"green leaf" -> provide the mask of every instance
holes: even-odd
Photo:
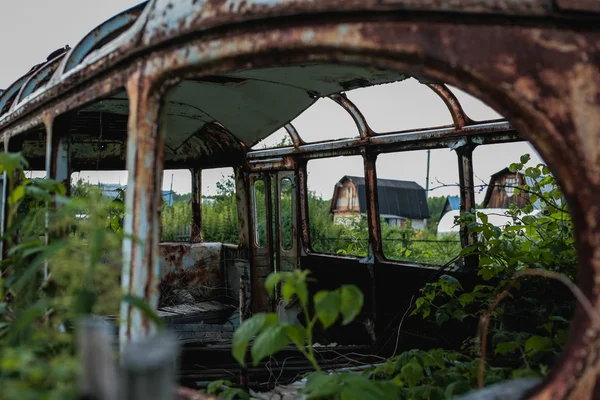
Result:
[[[218,393],[223,385],[225,385],[226,381],[221,379],[222,380],[216,380],[208,384],[207,389],[207,393],[210,394],[214,394]]]
[[[302,280],[297,282],[296,287],[296,294],[302,305],[306,307],[308,303],[308,299],[309,295],[307,286],[305,280]]]
[[[239,388],[227,388],[220,393],[219,396],[222,400],[233,400],[236,398],[238,398],[242,400],[249,400],[250,398],[249,394],[243,390]]]
[[[302,326],[295,324],[283,324],[282,326],[287,337],[300,349],[304,348],[306,341],[306,336],[304,328]]]
[[[15,188],[11,193],[8,199],[8,202],[11,207],[13,206],[20,200],[25,196],[25,186],[21,185]]]
[[[462,289],[462,287],[459,281],[455,278],[449,275],[442,275],[439,280],[439,283],[441,288],[444,293],[450,296],[453,296],[457,289]]]
[[[340,292],[336,290],[337,291],[321,291],[316,294],[314,298],[316,315],[321,322],[324,328],[330,327],[337,319],[340,312]]]
[[[449,315],[445,312],[441,311],[438,311],[436,314],[436,323],[441,326],[443,323],[449,320]]]
[[[265,282],[265,287],[269,295],[273,296],[275,289],[276,285],[282,280],[283,276],[281,273],[271,273],[267,278]]]
[[[461,380],[460,381],[456,381],[449,384],[446,388],[444,394],[445,398],[450,399],[455,397],[458,395],[466,393],[473,389],[467,380]]]
[[[460,303],[462,307],[464,307],[474,301],[475,297],[475,293],[465,293],[458,297],[459,303]]]
[[[128,295],[123,296],[122,301],[130,304],[139,310],[145,317],[153,322],[158,330],[161,330],[165,328],[165,323],[147,303],[143,299],[128,294]]]
[[[343,285],[340,290],[340,311],[343,317],[343,321],[342,324],[345,325],[353,321],[360,312],[363,306],[364,300],[362,292],[354,285]]]
[[[401,375],[403,379],[407,382],[410,388],[414,388],[420,381],[424,376],[423,369],[419,363],[413,360],[413,361],[407,364],[401,368]]]
[[[285,331],[284,326],[275,324],[266,326],[258,335],[253,343],[251,353],[254,367],[258,365],[263,358],[274,354],[285,348],[288,345],[289,341]]]
[[[288,303],[290,302],[293,296],[296,292],[296,288],[295,287],[294,282],[286,281],[282,284],[281,291],[282,295],[285,301]]]
[[[518,349],[521,345],[517,342],[511,341],[513,342],[506,342],[500,343],[495,347],[494,354],[506,355],[511,353]]]
[[[260,313],[254,315],[245,321],[238,327],[234,333],[232,341],[232,353],[237,362],[244,367],[245,364],[245,356],[247,347],[249,343],[263,328],[265,326],[277,323],[278,319],[276,314],[272,313]]]
[[[488,216],[486,214],[479,212],[481,213],[477,213],[477,215],[483,224],[487,224],[488,222]]]
[[[11,175],[15,170],[19,169],[23,169],[29,166],[27,162],[20,152],[16,153],[2,152],[0,154],[0,174],[6,172]]]
[[[310,399],[324,399],[332,397],[339,393],[340,381],[340,375],[335,374],[331,375],[321,372],[317,372],[309,375],[305,387],[300,391]]]
[[[92,310],[97,300],[97,295],[94,291],[87,289],[82,289],[79,293],[76,300],[75,305],[75,311],[78,316],[84,315],[88,315],[92,313]]]
[[[535,352],[548,349],[552,343],[552,339],[548,337],[544,337],[535,335],[537,336],[532,336],[526,341],[525,346],[525,353]]]
[[[47,301],[40,300],[28,308],[24,311],[18,314],[16,319],[10,326],[9,330],[6,335],[5,339],[7,343],[12,343],[16,342],[21,335],[23,331],[31,327],[33,323],[36,319],[41,317],[43,312],[48,306]]]
[[[530,156],[529,154],[525,154],[520,157],[520,162],[521,164],[525,164],[530,160]]]

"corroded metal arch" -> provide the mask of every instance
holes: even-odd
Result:
[[[284,127],[293,144],[295,148],[297,148],[301,145],[305,143],[304,142],[299,133],[293,124],[291,122],[287,124]]]
[[[132,26],[147,5],[147,0],[137,5],[114,16],[103,23],[90,32],[69,52],[61,72],[66,73],[78,65],[95,49],[109,41]]]
[[[22,87],[33,74],[36,70],[31,71],[16,81],[3,92],[0,96],[0,116],[8,112],[12,107]]]
[[[455,17],[452,23],[423,19],[419,20],[354,22],[350,20],[326,24],[301,24],[273,27],[262,26],[261,31],[236,32],[228,36],[224,47],[222,38],[193,41],[184,45],[179,44],[154,53],[143,67],[143,75],[155,88],[162,87],[163,78],[177,76],[181,77],[226,72],[243,66],[262,67],[272,65],[288,65],[308,61],[330,61],[390,68],[428,76],[454,85],[481,99],[508,117],[512,124],[535,146],[554,172],[568,200],[577,232],[577,246],[580,262],[579,285],[596,309],[600,309],[599,285],[594,282],[600,281],[600,254],[594,249],[600,245],[600,209],[596,206],[600,198],[600,128],[600,106],[597,99],[600,94],[600,70],[595,61],[600,55],[600,50],[594,43],[600,42],[600,35],[595,29],[561,30],[554,26],[499,26],[482,21],[478,24],[460,25]],[[578,308],[561,361],[537,393],[537,398],[589,397],[597,379],[598,353],[598,329]],[[543,69],[537,71],[529,67],[531,56],[543,62]],[[513,54],[514,42],[519,42],[529,50],[521,54]],[[467,36],[472,43],[467,50],[461,43]],[[473,54],[473,47],[481,50]]]
[[[441,98],[450,112],[455,128],[460,129],[474,121],[465,113],[465,112],[458,99],[446,85],[437,83],[432,83],[424,85],[429,88]]]
[[[29,78],[21,88],[15,100],[13,107],[21,103],[25,98],[31,94],[51,78],[52,74],[55,72],[66,53],[63,53],[48,62],[34,73]]]
[[[351,117],[355,123],[357,127],[360,137],[366,137],[370,136],[374,133],[368,124],[366,119],[358,107],[344,94],[335,94],[329,97],[345,110]]]

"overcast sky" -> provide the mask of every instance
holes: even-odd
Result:
[[[0,52],[3,62],[0,71],[0,88],[5,89],[34,65],[44,61],[51,52],[68,44],[72,47],[87,33],[99,24],[117,13],[138,3],[133,0],[31,0],[13,1],[3,0],[0,16]],[[432,127],[451,123],[450,115],[442,102],[433,92],[412,80],[351,91],[347,95],[362,111],[373,130],[379,133],[413,128]],[[321,99],[293,122],[305,141],[357,136],[356,128],[350,117],[338,106],[329,99]],[[314,160],[309,163],[309,188],[326,198],[331,198],[333,186],[343,175],[365,176],[360,157],[342,157],[334,159]],[[491,174],[518,160],[520,155],[529,152],[536,163],[540,160],[531,147],[525,143],[478,147],[474,155],[474,166],[477,183],[487,182]],[[423,151],[379,156],[377,167],[378,177],[383,178],[412,180],[426,187],[427,153]],[[458,167],[455,153],[447,149],[431,151],[430,196],[458,195],[458,189],[452,185],[458,182]],[[497,113],[471,96],[454,89],[467,114],[475,120],[499,118]],[[163,183],[165,189],[169,189],[173,175],[173,189],[179,193],[189,193],[191,185],[189,171],[166,171]],[[91,182],[127,183],[127,172],[106,172],[84,171],[78,176]],[[207,194],[214,193],[215,183],[224,175],[230,174],[232,170],[215,170],[203,172],[203,191]],[[269,145],[281,139],[280,131],[257,146]],[[484,196],[481,192],[476,198],[480,202]]]

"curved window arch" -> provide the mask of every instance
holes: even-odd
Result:
[[[292,121],[292,125],[294,125],[303,141],[308,143],[329,140],[358,137],[359,133],[355,123],[350,115],[340,106],[332,100],[328,98],[319,98],[314,104]]]
[[[353,90],[346,93],[349,99],[355,104],[365,117],[367,122],[372,130],[377,133],[383,133],[425,128],[429,128],[452,125],[453,120],[446,106],[440,98],[430,89],[413,78],[402,81]]]

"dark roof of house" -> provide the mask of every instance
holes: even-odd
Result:
[[[407,218],[423,219],[430,217],[426,193],[424,188],[415,182],[411,181],[407,181],[386,179],[378,179],[377,181],[379,204],[379,211],[380,215],[395,215]],[[365,183],[365,179],[361,177],[349,176],[345,176],[338,182],[342,183],[346,180],[352,181],[356,188],[358,196],[360,212],[365,214],[367,206]]]

